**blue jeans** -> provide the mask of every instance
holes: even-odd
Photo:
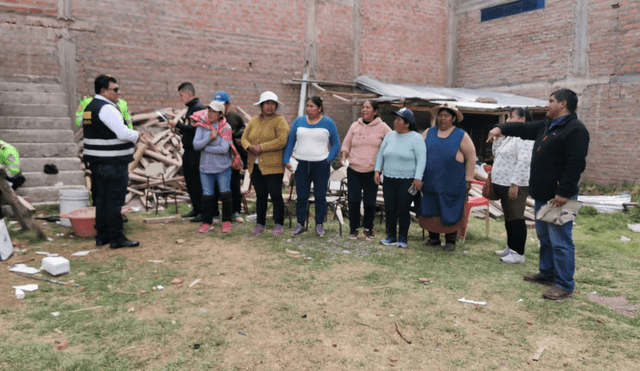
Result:
[[[385,177],[383,183],[383,192],[385,204],[385,213],[387,236],[396,238],[396,225],[399,225],[398,238],[407,238],[410,225],[410,207],[414,197],[408,191],[414,179],[393,178]]]
[[[96,225],[97,235],[95,239],[105,241],[116,241],[124,238],[121,211],[127,192],[127,186],[129,177],[128,164],[100,164],[90,166],[91,171],[92,191],[93,204],[96,208]]]
[[[573,278],[575,267],[575,247],[572,238],[572,232],[573,222],[568,222],[561,226],[537,220],[535,222],[537,235],[540,242],[540,253],[539,270],[543,278],[552,282],[556,286],[566,291],[573,292],[575,284]],[[546,204],[535,200],[535,213]],[[578,198],[574,196],[573,199]]]
[[[362,222],[362,226],[366,229],[372,229],[374,224],[376,205],[376,199],[378,187],[374,180],[374,171],[363,173],[347,168],[348,195],[348,205],[350,230],[357,230],[360,226],[360,206],[362,201],[364,201],[364,216]]]
[[[200,177],[202,186],[203,196],[213,196],[215,189],[215,184],[218,183],[218,188],[220,193],[227,193],[231,191],[230,186],[231,177],[232,173],[230,167],[225,170],[219,173],[205,173],[201,172]]]
[[[314,162],[298,160],[299,163],[296,170],[295,175],[297,197],[296,206],[296,214],[298,224],[305,225],[307,214],[307,209],[311,183],[314,183],[315,220],[316,224],[322,224],[325,218],[327,208],[326,199],[326,195],[330,173],[330,164],[325,160]]]

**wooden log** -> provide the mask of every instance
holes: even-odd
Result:
[[[34,231],[40,240],[46,240],[46,236],[40,227],[34,222],[28,209],[26,209],[18,199],[16,194],[9,184],[6,179],[7,176],[3,165],[0,169],[0,190],[2,193],[2,198],[11,206],[15,218],[17,218],[22,230],[25,231],[30,229]]]
[[[18,195],[16,195],[17,198],[20,203],[25,209],[29,211],[30,214],[33,214],[36,210],[29,202],[22,197]]]
[[[247,122],[251,120],[252,118],[249,114],[240,107],[238,106],[236,106],[236,108],[238,111],[244,118]]]
[[[160,154],[160,153],[154,151],[149,149],[148,148],[145,152],[145,156],[146,155],[162,162],[168,165],[182,166],[181,165],[181,163],[176,160]]]
[[[83,128],[81,127],[74,135],[74,142],[76,143],[80,142],[83,138]]]
[[[163,217],[155,218],[146,218],[142,221],[146,224],[170,223],[180,222],[182,218],[178,215],[178,216]]]
[[[127,187],[127,190],[131,193],[135,194],[139,196],[143,196],[144,194],[144,192],[138,190],[130,187]]]
[[[129,163],[128,168],[129,172],[136,168],[140,160],[143,156],[148,147],[147,143],[139,142],[136,146],[137,148],[133,156],[134,160],[133,162]]]

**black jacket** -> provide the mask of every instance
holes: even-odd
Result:
[[[185,105],[189,108],[188,109],[185,117],[184,124],[180,123],[176,125],[182,135],[182,141],[184,150],[194,150],[193,145],[193,140],[195,136],[196,127],[192,126],[190,119],[191,115],[195,112],[206,109],[200,102],[198,98],[194,98]]]
[[[535,140],[532,157],[529,186],[529,193],[536,201],[545,202],[555,197],[556,194],[568,198],[578,194],[578,184],[581,173],[585,170],[589,141],[589,134],[584,124],[578,120],[577,115],[573,113],[568,115],[559,123],[550,130],[551,119],[524,123],[507,123],[498,125],[503,135],[519,137],[526,140]]]

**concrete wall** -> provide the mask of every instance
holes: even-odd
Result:
[[[640,25],[637,20],[640,15],[640,2],[631,0],[610,1],[606,0],[546,0],[546,8],[480,23],[481,9],[509,2],[502,0],[461,0],[456,3],[457,25],[457,73],[456,86],[479,87],[508,92],[546,100],[550,93],[562,87],[573,89],[579,94],[578,116],[587,126],[591,135],[591,143],[583,180],[606,184],[636,183],[640,181],[640,163],[639,159],[640,132],[636,129],[640,123],[640,41]]]

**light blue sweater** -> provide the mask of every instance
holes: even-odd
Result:
[[[415,179],[422,180],[426,164],[426,149],[425,142],[420,134],[414,131],[404,134],[400,134],[395,131],[391,131],[385,137],[382,143],[376,159],[375,171],[382,171],[384,177],[407,179]]]
[[[199,168],[201,172],[209,174],[216,174],[224,171],[231,166],[232,160],[229,154],[229,143],[219,135],[217,136],[215,140],[210,140],[209,137],[211,131],[201,126],[197,126],[195,136],[193,142],[194,149],[201,152]],[[217,129],[218,123],[213,125],[216,131]]]

